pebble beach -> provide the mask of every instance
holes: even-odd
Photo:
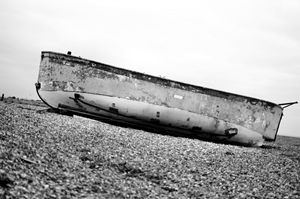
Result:
[[[45,106],[12,102],[0,102],[0,198],[164,198],[300,198],[300,138],[278,136],[275,143],[266,143],[261,147],[247,147],[209,142],[196,139],[151,133],[146,131],[121,127],[76,116],[72,117],[49,112]]]

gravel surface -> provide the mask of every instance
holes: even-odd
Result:
[[[0,198],[143,198],[300,198],[300,138],[294,138],[279,136],[277,142],[265,145],[261,148],[255,148],[220,144],[193,139],[156,134],[134,129],[120,127],[79,117],[70,117],[47,112],[45,107],[24,104],[0,102]]]

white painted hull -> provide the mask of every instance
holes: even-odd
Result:
[[[81,101],[86,102],[91,105],[87,105],[79,101],[74,100],[74,94],[77,92],[51,91],[40,91],[41,98],[47,102],[52,107],[58,108],[76,113],[81,113],[101,118],[109,118],[115,120],[133,123],[139,126],[147,125],[147,126],[161,129],[169,132],[173,131],[177,133],[181,133],[195,136],[196,132],[199,137],[217,139],[215,140],[254,146],[261,146],[264,140],[262,135],[241,126],[233,124],[214,118],[209,117],[174,108],[163,107],[142,102],[136,102],[131,100],[114,97],[81,93]],[[225,131],[230,129],[236,129],[237,133],[236,135],[225,135]],[[196,126],[201,126],[201,130],[196,128]],[[111,107],[112,108],[118,111],[110,111]],[[112,107],[113,103],[115,107]]]

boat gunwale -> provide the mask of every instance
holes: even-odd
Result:
[[[168,86],[196,93],[199,93],[227,99],[231,100],[233,99],[229,99],[231,95],[236,101],[240,101],[241,100],[236,100],[237,98],[241,98],[248,99],[252,105],[253,101],[257,101],[253,104],[257,104],[258,102],[262,102],[262,103],[261,107],[266,105],[272,107],[272,108],[276,106],[282,110],[284,109],[279,105],[275,103],[268,101],[256,98],[224,91],[205,87],[200,86],[186,83],[173,80],[156,76],[143,73],[131,70],[118,67],[100,62],[87,59],[81,57],[50,51],[41,51],[42,59],[43,59],[48,52],[49,56],[50,54],[60,56],[66,58],[70,61],[76,62],[76,61],[81,62],[85,62],[86,64],[91,63],[89,66],[95,68],[103,70],[108,72],[112,72],[110,71],[104,70],[104,68],[99,66],[99,65],[110,68],[114,70],[122,71],[121,75],[125,75],[124,72],[135,76],[134,78],[155,83],[158,84],[157,80],[158,80],[162,82],[168,83],[163,85]],[[189,87],[189,89],[185,89],[181,87]],[[176,85],[180,85],[178,86],[172,86],[172,84]],[[151,79],[155,79],[157,81],[154,81]],[[142,78],[137,78],[139,77],[144,77]],[[149,80],[149,78],[152,80],[152,81]],[[73,58],[70,60],[69,59],[71,58]]]

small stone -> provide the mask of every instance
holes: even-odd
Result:
[[[22,174],[21,172],[20,177],[25,179],[26,178],[28,177],[27,174],[23,173]]]

